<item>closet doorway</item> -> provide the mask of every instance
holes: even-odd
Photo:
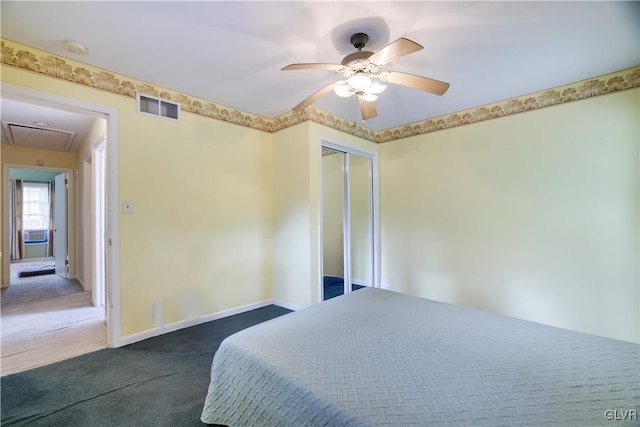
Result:
[[[322,259],[321,264],[321,302],[368,286],[379,287],[379,242],[377,154],[348,146],[323,141],[321,147],[322,151],[321,170],[321,222]]]

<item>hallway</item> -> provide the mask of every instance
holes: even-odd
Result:
[[[18,278],[18,269],[26,263],[11,263],[11,287],[2,289],[0,301],[1,339],[1,347],[0,372],[2,376],[38,367],[101,349],[107,346],[104,307],[94,307],[91,303],[91,293],[83,291],[81,286],[77,281],[64,279],[52,274],[22,278]]]

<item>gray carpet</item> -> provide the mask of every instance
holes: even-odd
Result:
[[[45,276],[38,276],[21,279],[15,284],[7,288],[3,288],[1,292],[0,303],[2,308],[12,304],[25,304],[75,293],[84,292],[83,288],[77,280],[69,280],[56,275],[47,275]]]
[[[117,349],[106,349],[33,370],[6,376],[1,378],[1,426],[85,426],[203,426],[199,419],[208,387],[211,363],[215,352],[224,338],[243,329],[287,313],[287,309],[272,305],[150,339]]]

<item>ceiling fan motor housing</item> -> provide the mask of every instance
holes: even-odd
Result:
[[[350,40],[352,45],[357,49],[360,50],[365,46],[369,39],[368,35],[364,33],[355,33],[357,34],[353,34]]]
[[[362,48],[365,46],[369,39],[368,35],[364,33],[357,33],[352,35],[351,39],[351,43],[358,51],[345,56],[340,64],[350,69],[346,70],[346,74],[351,75],[360,72],[371,73],[375,73],[379,71],[378,69],[375,70],[371,69],[373,65],[366,60],[375,53],[370,51],[362,51]]]
[[[345,56],[341,63],[341,65],[347,65],[355,61],[362,60],[362,61],[367,60],[372,54],[373,56],[373,52],[367,51],[358,51]]]

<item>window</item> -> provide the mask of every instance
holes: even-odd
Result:
[[[49,229],[49,215],[50,211],[49,192],[49,183],[24,183],[23,185],[23,226],[24,230],[36,230]]]

